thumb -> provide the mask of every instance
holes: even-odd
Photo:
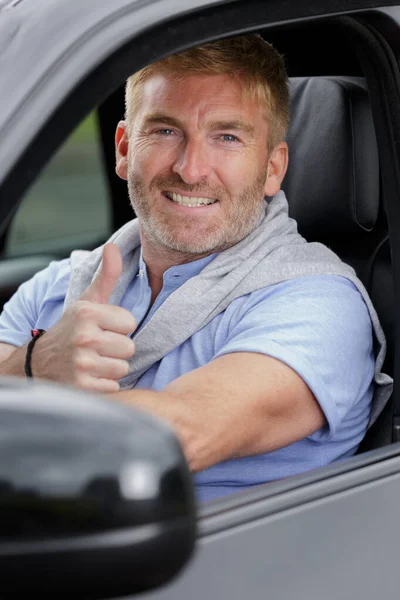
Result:
[[[86,290],[81,297],[81,300],[85,300],[90,302],[102,304],[107,304],[114,289],[122,272],[122,259],[120,251],[117,245],[113,243],[109,243],[104,246],[101,270],[96,278]]]

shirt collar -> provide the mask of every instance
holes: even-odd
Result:
[[[191,278],[197,275],[216,257],[217,253],[212,254],[194,261],[170,267],[163,275],[163,280],[164,284],[171,285],[178,287]],[[147,267],[142,254],[142,249],[141,247],[139,262],[139,275],[148,283]]]

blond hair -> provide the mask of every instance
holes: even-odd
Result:
[[[139,102],[141,89],[145,81],[154,74],[167,73],[180,80],[191,75],[224,74],[234,78],[240,78],[243,88],[243,92],[258,100],[264,111],[264,115],[269,125],[268,144],[270,151],[285,138],[289,120],[289,98],[288,81],[283,58],[277,51],[258,34],[249,34],[207,43],[170,56],[147,66],[134,74],[127,80],[125,97],[127,125],[133,121],[136,108]]]

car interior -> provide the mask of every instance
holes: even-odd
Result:
[[[394,345],[394,302],[392,260],[384,203],[384,186],[376,133],[376,121],[372,113],[368,83],[348,26],[342,19],[327,19],[322,21],[276,27],[260,31],[285,57],[290,80],[291,100],[291,117],[288,139],[290,153],[289,168],[283,184],[289,203],[291,216],[297,220],[300,232],[306,239],[325,243],[354,268],[370,294],[387,338],[387,356],[383,371],[393,375]],[[116,123],[124,115],[124,87],[121,83],[128,73],[127,58],[109,86],[103,83],[111,65],[104,66],[98,87],[96,113],[103,170],[109,192],[112,231],[133,217],[125,184],[114,173],[114,135]],[[78,124],[77,117],[87,115],[95,96],[87,95],[79,111],[72,111],[83,88],[76,91],[75,96],[63,105],[48,126],[52,127],[62,114],[62,125],[44,149],[44,136],[36,141],[37,157],[43,156],[60,145],[62,136]],[[389,403],[362,443],[359,453],[389,444],[393,441],[393,405]],[[17,262],[9,260],[3,255],[0,272],[10,275],[0,292],[3,303],[21,282],[21,275],[15,277]],[[8,230],[2,234],[1,243],[4,252]],[[54,253],[43,261],[65,256]],[[92,248],[106,240],[98,238]],[[23,273],[27,279],[28,267]]]
[[[324,243],[353,267],[368,291],[376,309],[387,340],[387,351],[384,372],[393,375],[394,337],[394,325],[393,321],[394,301],[391,256],[387,224],[382,198],[381,177],[377,144],[367,84],[353,48],[343,35],[340,20],[323,23],[279,28],[263,32],[264,38],[271,43],[285,56],[290,82],[291,106],[290,124],[287,139],[289,146],[289,167],[282,186],[288,199],[291,216],[297,220],[300,233],[308,240]],[[131,208],[123,199],[126,195],[125,183],[114,175],[114,150],[113,146],[114,124],[109,118],[110,114],[124,115],[124,90],[122,86],[99,107],[99,120],[110,189],[117,200],[116,227],[130,219]],[[359,453],[389,444],[392,440],[392,406],[390,402],[367,433],[359,449]]]

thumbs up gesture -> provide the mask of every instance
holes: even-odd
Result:
[[[98,276],[82,295],[81,300],[92,302],[99,304],[107,304],[122,272],[122,259],[119,248],[113,243],[109,243],[104,246],[101,270]]]
[[[115,244],[109,243],[104,246],[101,270],[97,277],[78,300],[64,314],[58,323],[46,332],[35,345],[35,350],[32,357],[32,370],[36,378],[43,378],[76,385],[81,388],[98,392],[111,393],[119,390],[118,380],[128,374],[128,360],[134,353],[134,343],[128,335],[136,329],[136,321],[129,311],[121,307],[108,304],[111,294],[117,283],[122,271],[122,260],[119,249]]]

